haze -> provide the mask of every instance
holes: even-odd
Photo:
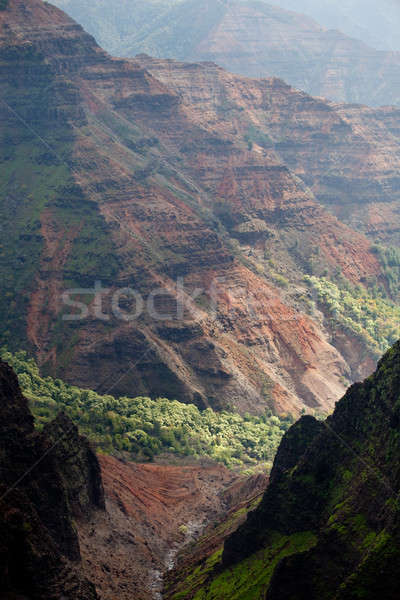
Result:
[[[325,27],[339,29],[344,33],[362,40],[377,49],[400,51],[400,3],[396,0],[381,0],[377,2],[373,0],[346,0],[338,2],[334,0],[276,0],[273,4],[292,10],[310,15]]]

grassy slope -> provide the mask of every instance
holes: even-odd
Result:
[[[277,535],[268,547],[256,553],[233,567],[218,573],[218,568],[221,562],[222,548],[217,551],[184,580],[180,584],[171,596],[167,596],[173,600],[186,600],[190,598],[197,600],[263,600],[274,570],[279,561],[292,554],[309,550],[318,540],[312,532],[302,532],[289,536]]]

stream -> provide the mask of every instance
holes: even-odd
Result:
[[[162,571],[155,569],[149,573],[151,583],[150,584],[151,600],[162,600],[163,596],[162,594],[164,579],[164,574],[174,569],[176,565],[176,558],[179,552],[185,548],[189,544],[199,538],[202,533],[208,524],[204,518],[202,521],[198,520],[193,520],[187,523],[187,531],[184,542],[176,543],[169,549],[164,558],[164,567]]]

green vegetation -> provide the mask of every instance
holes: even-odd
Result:
[[[3,349],[0,356],[16,370],[21,386],[31,404],[31,408],[39,427],[53,419],[60,410],[65,412],[88,438],[102,451],[108,453],[127,453],[136,460],[148,460],[164,452],[172,453],[177,456],[208,457],[230,466],[250,465],[262,461],[270,468],[280,440],[292,423],[292,417],[279,418],[270,414],[261,416],[241,415],[229,412],[216,413],[210,408],[202,412],[195,406],[165,399],[135,398],[115,398],[111,396],[102,396],[93,391],[83,390],[50,377],[41,377],[37,366],[33,360],[28,359],[25,352],[11,353]]]
[[[25,130],[21,133],[16,125],[15,130],[5,128],[0,137],[0,217],[2,225],[0,229],[0,312],[3,317],[0,324],[0,341],[16,350],[26,343],[26,320],[32,291],[36,285],[39,266],[42,272],[53,269],[50,256],[56,253],[54,247],[46,252],[45,236],[52,240],[57,240],[57,251],[60,256],[65,255],[63,287],[91,287],[96,280],[100,280],[105,284],[112,280],[118,268],[112,241],[107,229],[107,224],[94,203],[89,201],[74,182],[67,161],[71,143],[58,140],[47,132],[43,134],[54,152]],[[56,323],[53,333],[53,341],[59,346],[65,348],[71,344],[71,339],[74,334],[72,328],[66,328],[64,322],[63,332]],[[66,127],[58,132],[59,136],[71,137]],[[13,139],[18,133],[25,137],[16,145]]]
[[[8,4],[9,0],[0,0],[0,11],[5,10],[8,6]]]
[[[285,289],[289,287],[289,280],[281,274],[271,271],[269,274],[272,279],[276,285]]]
[[[248,144],[249,149],[252,149],[254,143],[264,148],[270,148],[273,143],[272,139],[264,132],[259,128],[252,124],[248,128],[246,135],[243,137]]]
[[[207,533],[197,542],[200,547],[202,543],[210,540],[210,538],[224,538],[228,533],[236,530],[239,525],[239,521],[245,517],[246,517],[249,512],[255,510],[261,502],[263,496],[257,496],[248,506],[244,506],[228,516],[225,520],[218,524],[212,531]]]
[[[379,259],[382,265],[384,274],[385,274],[388,284],[390,294],[393,299],[400,299],[400,248],[394,247],[386,247],[378,244],[374,244],[372,249]]]
[[[361,286],[353,286],[347,282],[341,287],[324,277],[306,276],[305,280],[316,293],[318,301],[336,325],[341,327],[349,333],[359,337],[375,355],[378,359],[400,336],[400,307],[377,291],[368,291]]]
[[[269,546],[234,566],[220,573],[214,571],[221,561],[222,549],[220,549],[210,557],[192,573],[179,585],[179,589],[172,595],[171,600],[182,600],[191,597],[195,591],[194,600],[242,600],[261,600],[265,598],[265,593],[268,588],[274,570],[279,561],[290,555],[308,550],[316,544],[317,538],[312,532],[300,532],[287,537],[277,533],[273,538]]]
[[[26,314],[31,289],[34,283],[43,247],[40,217],[48,202],[52,201],[56,195],[58,186],[67,182],[68,176],[66,166],[58,164],[39,164],[40,156],[44,152],[37,142],[29,141],[20,144],[14,150],[12,145],[6,144],[4,138],[1,141],[2,154],[0,158],[0,215],[2,226],[0,233],[0,266],[1,278],[0,311],[3,316],[0,326],[0,332],[5,340],[14,338],[18,344],[24,339],[25,325],[20,316]]]

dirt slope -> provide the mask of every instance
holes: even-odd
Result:
[[[261,476],[249,478],[239,476],[220,466],[178,466],[125,464],[111,457],[100,457],[106,498],[106,514],[98,512],[92,520],[79,526],[79,535],[84,568],[89,579],[93,581],[102,600],[124,599],[147,600],[161,598],[163,576],[175,564],[175,556],[180,549],[199,537],[208,524],[221,520],[225,514],[250,498],[262,492],[267,480]]]

